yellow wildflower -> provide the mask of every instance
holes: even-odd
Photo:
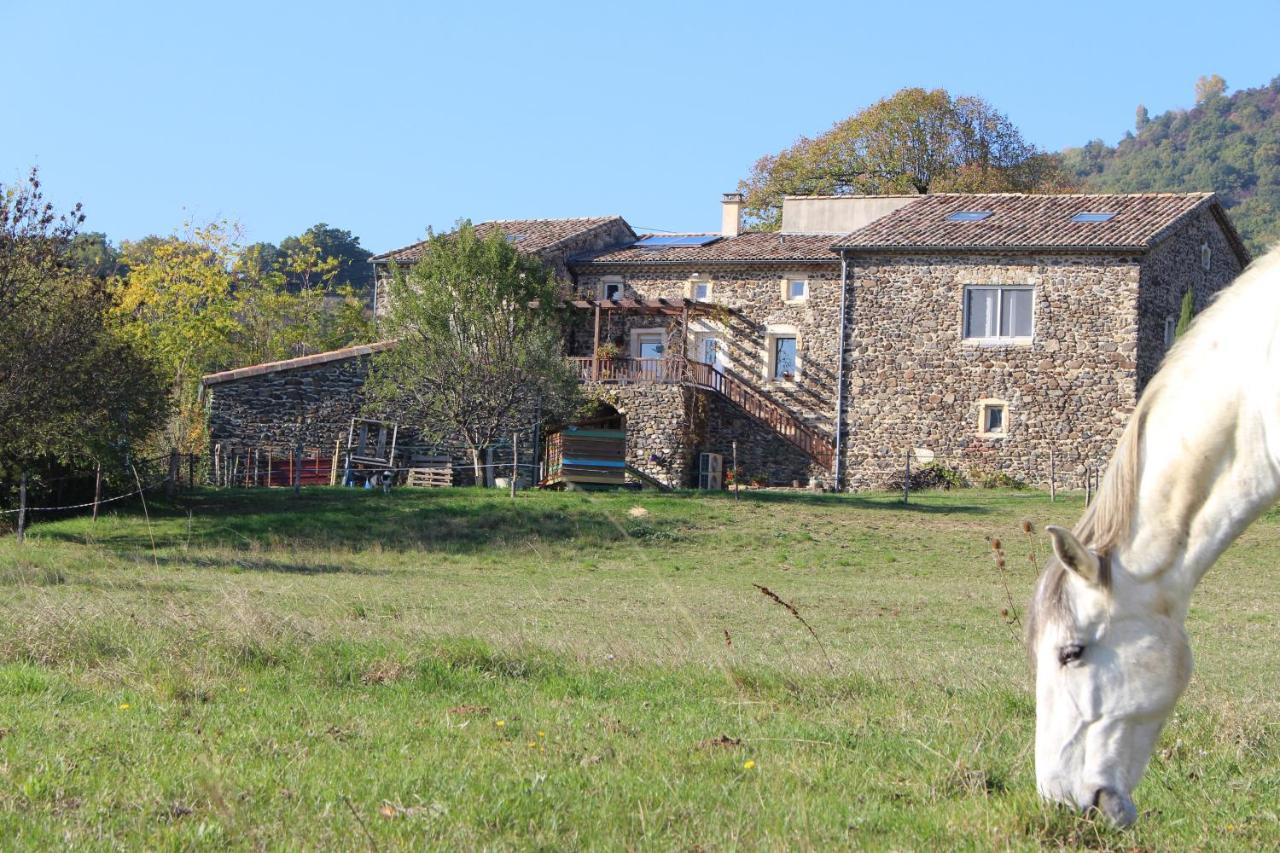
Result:
[[[495,721],[495,726],[499,728],[505,727],[505,720],[500,719]]]
[[[130,707],[129,703],[122,703],[118,706],[120,710],[128,710]]]
[[[754,769],[756,765],[754,760],[747,759],[743,764],[743,769],[748,771]]]

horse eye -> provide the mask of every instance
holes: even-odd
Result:
[[[1079,644],[1070,644],[1062,647],[1059,651],[1058,657],[1060,664],[1064,666],[1080,659],[1084,652],[1084,646]]]

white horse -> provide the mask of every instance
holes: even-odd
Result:
[[[1123,434],[1096,499],[1072,531],[1049,526],[1055,555],[1040,578],[1029,612],[1027,642],[1036,672],[1036,777],[1040,795],[1085,809],[1095,808],[1123,827],[1138,817],[1130,795],[1143,774],[1164,723],[1189,680],[1192,663],[1184,623],[1193,589],[1231,542],[1280,497],[1280,247],[1249,267],[1195,322],[1150,383]]]

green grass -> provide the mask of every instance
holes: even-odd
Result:
[[[1079,495],[1052,504],[1038,493],[968,491],[923,495],[904,508],[893,496],[742,495],[530,494],[448,490],[383,494],[315,489],[296,499],[282,491],[200,493],[167,506],[37,524],[26,547],[0,543],[0,835],[6,847],[527,848],[751,848],[1063,846],[1232,848],[1273,844],[1280,831],[1280,515],[1271,513],[1236,544],[1200,588],[1189,621],[1199,669],[1136,796],[1143,817],[1135,831],[1119,832],[1037,801],[1032,772],[1033,703],[1028,670],[985,537],[1001,536],[1010,557],[1007,584],[1019,611],[1034,580],[1020,521],[1070,523],[1082,508]],[[796,606],[822,642],[753,586],[760,583]]]

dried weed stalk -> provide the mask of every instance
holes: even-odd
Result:
[[[785,609],[804,626],[817,643],[829,668],[834,672],[835,668],[820,638],[812,627],[794,605],[784,600],[766,586],[752,583],[754,587],[767,597]]]

